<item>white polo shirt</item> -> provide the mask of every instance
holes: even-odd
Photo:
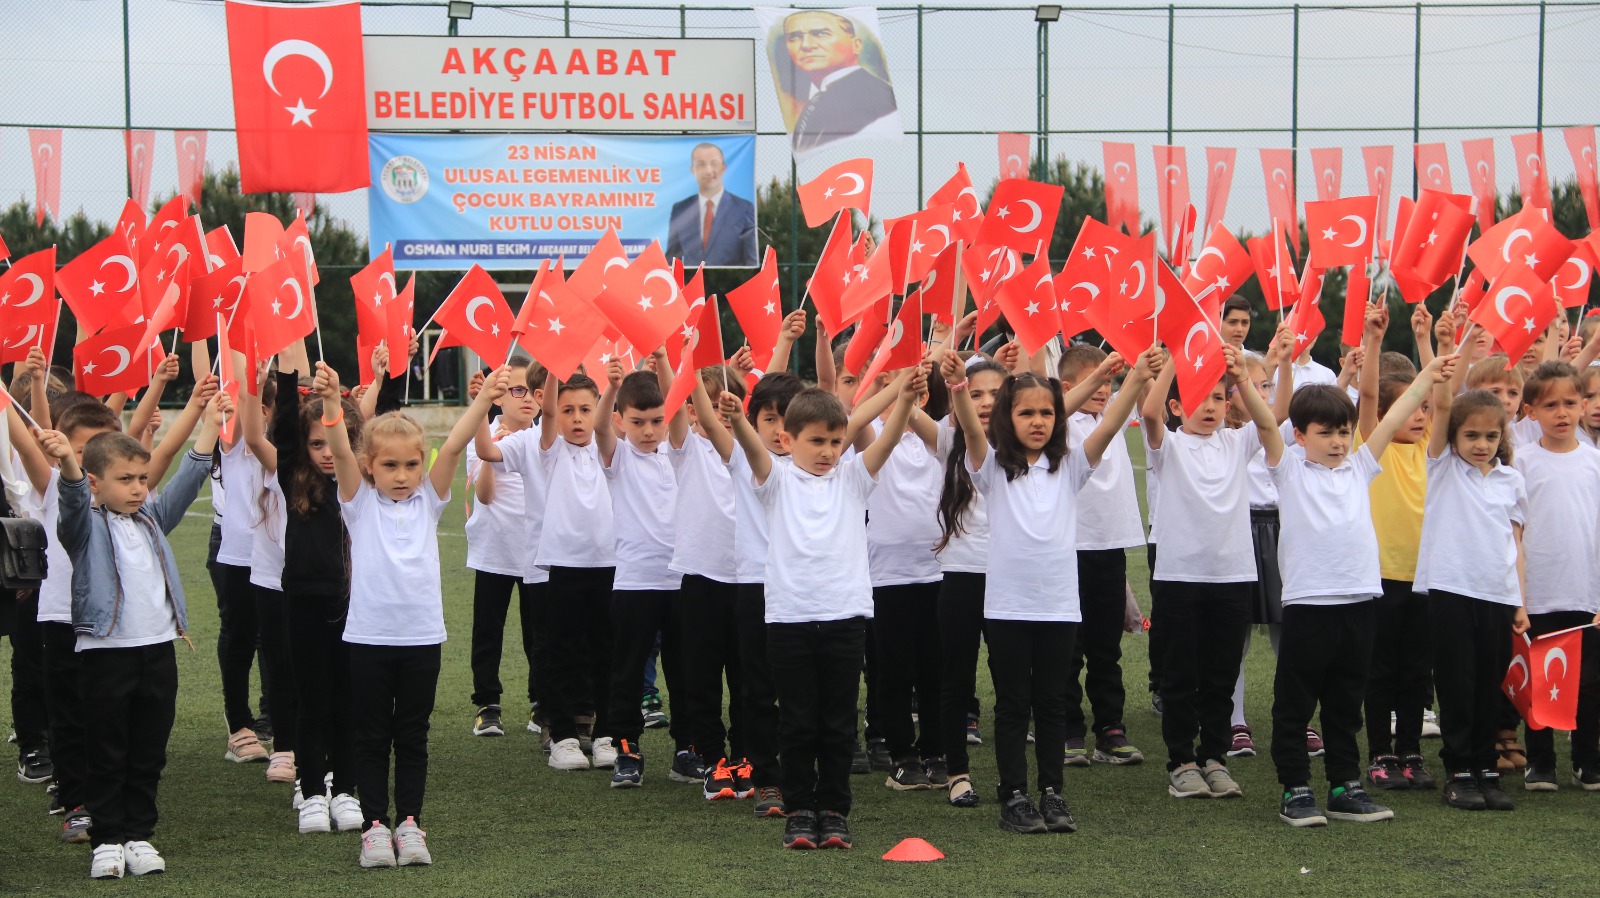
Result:
[[[1536,441],[1516,448],[1513,467],[1524,476],[1527,499],[1524,545],[1528,612],[1580,611],[1591,614],[1600,609],[1600,503],[1600,451],[1582,442],[1571,452],[1551,452]]]
[[[674,552],[677,481],[663,443],[652,452],[641,452],[625,439],[619,439],[613,453],[611,465],[605,469],[612,501],[616,566],[613,588],[621,590],[677,590],[682,583],[682,574],[668,569]]]
[[[937,518],[937,509],[942,487],[942,469],[936,451],[930,451],[922,438],[908,428],[879,474],[879,486],[868,501],[867,533],[870,577],[873,587],[936,582],[942,578],[942,572],[933,548],[941,534]],[[874,433],[881,433],[882,423],[874,421]]]
[[[990,570],[986,579],[984,617],[989,619],[1081,622],[1076,558],[1067,547],[1072,546],[1078,533],[1077,496],[1094,471],[1081,450],[1072,450],[1052,473],[1043,453],[1021,476],[1009,480],[994,451],[987,453],[981,467],[973,473],[974,484],[987,498],[991,539]]]
[[[247,494],[239,490],[233,492],[233,506],[230,516],[248,512],[253,535],[251,548],[249,581],[254,585],[273,590],[282,590],[281,578],[285,565],[286,501],[278,478],[274,475],[263,477],[258,488]]]
[[[466,567],[475,571],[521,578],[526,571],[531,545],[526,542],[526,509],[522,475],[511,470],[493,469],[493,499],[486,503],[478,501],[475,490],[469,489],[471,508],[464,527],[467,544]],[[483,465],[474,444],[469,442],[466,452],[467,487],[472,487],[483,474]],[[498,445],[512,434],[491,424],[491,432]]]
[[[1511,525],[1525,523],[1527,512],[1527,493],[1522,473],[1496,461],[1486,474],[1447,448],[1440,457],[1427,459],[1427,491],[1414,589],[1420,593],[1436,589],[1487,601],[1514,606],[1523,604],[1516,568],[1517,552]]]
[[[674,521],[677,532],[690,534],[691,538],[675,540],[669,569],[684,574],[694,574],[723,583],[736,583],[735,532],[735,484],[716,449],[708,439],[690,430],[681,448],[667,448],[667,456],[677,476],[677,498]],[[764,555],[759,561],[764,565]]]
[[[222,507],[220,525],[221,537],[216,558],[217,562],[239,567],[251,566],[253,536],[252,531],[260,514],[249,506],[257,499],[264,475],[263,467],[248,450],[245,441],[241,439],[222,454],[219,473],[223,484],[234,499],[231,507]],[[218,481],[210,480],[214,488]]]
[[[353,499],[341,502],[341,510],[350,538],[351,575],[350,598],[343,637],[347,643],[395,646],[436,645],[446,641],[438,544],[438,522],[450,498],[436,494],[430,478],[425,476],[417,489],[404,500],[396,503],[363,479]]]
[[[1282,604],[1339,604],[1367,600],[1381,593],[1377,540],[1370,513],[1369,484],[1382,470],[1365,445],[1360,447],[1335,469],[1313,462],[1295,453],[1285,452],[1277,466],[1269,469],[1277,486],[1281,529],[1278,544],[1278,561],[1282,579]]]
[[[72,579],[73,567],[70,556],[57,536],[59,520],[59,469],[52,466],[44,493],[33,493],[32,498],[38,509],[38,517],[47,534],[46,548],[47,575],[39,588],[39,603],[36,621],[72,624]]]
[[[1132,463],[1123,434],[1120,430],[1109,443],[1097,467],[1077,495],[1078,514],[1075,547],[1079,550],[1123,549],[1144,545],[1145,533],[1140,517]],[[1069,443],[1075,454],[1102,421],[1102,417],[1079,412],[1068,417]]]
[[[1193,435],[1180,429],[1166,433],[1161,448],[1150,450],[1151,466],[1161,481],[1161,496],[1154,528],[1160,528],[1160,544],[1153,579],[1168,581],[1210,583],[1254,582],[1258,577],[1249,523],[1247,475],[1248,462],[1260,445],[1256,428],[1252,425],[1234,429],[1222,428],[1208,436]]]
[[[826,621],[872,616],[873,608],[866,544],[866,503],[877,484],[860,455],[819,477],[790,464],[774,464],[765,482],[756,486],[751,479],[752,491],[766,513],[768,545],[765,570],[765,619],[768,624]],[[743,450],[734,452],[734,458],[743,457]]]
[[[558,436],[550,448],[540,450],[540,460],[548,487],[536,563],[542,567],[614,567],[616,563],[614,521],[611,498],[597,447],[594,442],[579,447]]]
[[[765,582],[768,551],[768,523],[766,511],[753,492],[753,472],[742,448],[736,444],[726,464],[734,487],[735,519],[734,545],[735,551],[736,582],[742,584],[760,584]],[[768,451],[773,468],[792,465],[792,460],[787,456],[777,455]]]
[[[122,596],[115,624],[110,635],[98,638],[79,632],[74,651],[149,646],[171,641],[178,636],[178,621],[173,601],[169,598],[160,545],[153,535],[153,526],[132,516],[108,512],[105,517],[115,555],[116,573],[121,585]]]
[[[989,528],[986,499],[974,483],[972,497],[961,518],[962,530],[953,536],[936,557],[943,572],[987,573],[989,551]],[[946,464],[953,449],[957,433],[953,425],[953,418],[946,418],[938,430],[938,442],[936,451],[942,467]]]
[[[518,555],[525,561],[522,571],[523,582],[534,584],[548,582],[548,570],[537,565],[537,550],[541,540],[547,495],[547,480],[539,452],[540,428],[533,426],[500,438],[496,444],[502,455],[502,462],[493,466],[497,477],[514,476],[520,478],[523,506],[523,529],[524,539]]]

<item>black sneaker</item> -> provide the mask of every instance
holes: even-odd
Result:
[[[1013,792],[1012,796],[1003,802],[1000,812],[999,825],[1001,829],[1012,832],[1025,834],[1044,833],[1049,830],[1043,817],[1026,795],[1020,792]]]
[[[741,758],[730,764],[734,782],[735,798],[742,799],[750,797],[757,790],[753,781],[753,767],[747,759]]]
[[[863,775],[871,772],[872,768],[868,754],[865,748],[858,742],[852,757],[851,770],[851,775]]]
[[[1056,793],[1054,789],[1046,788],[1041,795],[1040,809],[1046,828],[1050,832],[1071,833],[1077,830],[1076,822],[1063,796]]]
[[[1581,788],[1586,791],[1600,791],[1600,770],[1585,768],[1574,768],[1572,779],[1572,784]]]
[[[1327,820],[1316,804],[1314,796],[1309,786],[1301,785],[1292,787],[1284,792],[1280,804],[1280,820],[1294,828],[1326,826]]]
[[[738,797],[735,789],[733,769],[728,766],[725,759],[719,759],[714,767],[708,767],[703,783],[703,796],[708,801],[732,800]]]
[[[949,787],[949,802],[952,806],[962,808],[970,808],[977,807],[979,803],[979,796],[972,784],[970,776],[963,774],[952,777]]]
[[[269,715],[263,713],[254,723],[251,728],[256,735],[258,740],[264,744],[271,743],[274,738],[274,730],[272,721]]]
[[[91,822],[91,818],[82,806],[74,809],[67,815],[59,838],[62,843],[71,844],[86,843],[90,841],[89,831]]]
[[[972,745],[983,745],[983,740],[979,725],[979,719],[978,715],[969,713],[966,725],[965,736],[967,744]]]
[[[1473,811],[1485,810],[1487,806],[1484,796],[1479,789],[1477,781],[1470,772],[1450,773],[1445,783],[1442,794],[1443,800],[1448,806],[1459,809]]]
[[[788,813],[783,836],[783,847],[790,849],[815,849],[819,844],[819,828],[816,814],[808,810],[798,810]]]
[[[1412,789],[1432,789],[1436,787],[1437,783],[1434,777],[1426,768],[1423,756],[1419,754],[1407,754],[1403,760],[1403,770],[1404,776]]]
[[[1385,791],[1403,790],[1411,788],[1411,784],[1406,775],[1399,757],[1391,754],[1374,757],[1367,774],[1368,781],[1374,788]]]
[[[653,689],[642,696],[641,709],[643,724],[646,729],[656,729],[670,727],[670,721],[664,711],[659,691]]]
[[[50,756],[46,750],[41,749],[27,752],[20,756],[17,769],[17,777],[20,782],[31,784],[47,783],[54,778],[54,767]]]
[[[1514,810],[1515,806],[1508,793],[1502,788],[1500,775],[1495,769],[1481,771],[1478,776],[1478,787],[1487,809],[1497,811],[1509,811]]]
[[[501,718],[501,706],[491,704],[479,707],[474,720],[472,731],[473,736],[504,736],[505,733]]]
[[[1524,779],[1524,790],[1532,792],[1550,792],[1559,791],[1554,770],[1550,768],[1536,767],[1531,765],[1525,770]]]
[[[867,747],[867,754],[871,770],[892,773],[896,767],[896,763],[888,749],[887,740],[879,738],[868,740]]]
[[[53,780],[47,787],[47,793],[49,796],[49,805],[47,809],[47,814],[52,816],[61,815],[65,813],[67,809],[61,802],[58,783]]]
[[[1154,716],[1161,717],[1164,715],[1164,702],[1159,692],[1151,692],[1151,711]]]
[[[1358,779],[1330,789],[1327,807],[1326,816],[1331,819],[1352,822],[1375,822],[1393,819],[1393,811],[1372,801],[1362,787]]]
[[[642,757],[638,752],[636,746],[624,738],[619,745],[620,750],[616,759],[610,785],[615,789],[642,787]]]
[[[704,763],[693,750],[681,750],[676,752],[668,774],[668,779],[674,782],[700,784],[704,781],[706,772]]]
[[[924,761],[924,767],[930,787],[937,788],[945,788],[949,786],[950,780],[947,762],[942,758],[934,758]]]
[[[782,791],[776,786],[757,787],[753,810],[754,816],[759,818],[772,817],[784,817]]]
[[[1125,728],[1119,723],[1104,728],[1096,737],[1093,758],[1095,762],[1126,766],[1141,764],[1143,760],[1142,752],[1130,743],[1127,737]]]
[[[853,840],[845,816],[833,811],[825,811],[821,814],[818,830],[819,842],[817,847],[825,849],[831,848],[844,849],[849,849],[853,847]]]
[[[895,763],[893,771],[886,780],[885,785],[893,791],[923,791],[929,788],[929,779],[920,760],[914,757],[907,757]]]

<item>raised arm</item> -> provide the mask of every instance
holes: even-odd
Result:
[[[1140,406],[1141,430],[1146,443],[1153,449],[1161,449],[1166,431],[1167,399],[1175,374],[1175,367],[1168,358],[1150,384]]]
[[[12,407],[6,410],[7,427],[11,445],[21,458],[25,474],[36,493],[43,494],[49,483],[51,468],[50,458],[43,451],[16,408]]]
[[[548,450],[553,446],[559,434],[559,429],[556,418],[561,381],[551,372],[546,378],[542,396],[540,420],[540,446],[542,450]],[[489,451],[485,452],[485,446],[479,444],[480,458],[491,461],[499,461],[503,460],[498,450],[489,445]]]
[[[1085,441],[1082,447],[1085,457],[1091,466],[1097,466],[1112,440],[1120,438],[1127,419],[1133,411],[1142,391],[1160,371],[1165,362],[1165,355],[1158,346],[1152,346],[1139,356],[1134,367],[1106,409],[1101,421]]]
[[[1596,328],[1594,332],[1574,359],[1572,364],[1581,371],[1592,365],[1600,355],[1600,328]]]
[[[1064,392],[1063,398],[1066,414],[1070,416],[1075,413],[1103,386],[1111,382],[1113,378],[1125,368],[1124,361],[1118,353],[1112,352],[1087,376],[1080,379],[1078,383]],[[1041,376],[1050,377],[1046,374]]]
[[[1426,368],[1436,357],[1431,337],[1433,331],[1434,319],[1424,303],[1418,302],[1413,312],[1410,323],[1414,337],[1419,367]]]
[[[869,473],[875,477],[893,452],[904,433],[918,397],[926,391],[929,363],[923,362],[911,371],[911,375],[900,382],[895,403],[879,435],[863,453],[863,461]]]
[[[179,363],[175,354],[169,354],[157,365],[152,374],[150,383],[136,407],[126,432],[136,438],[143,434],[159,407],[159,403],[167,384],[176,378],[180,369]]]
[[[506,393],[509,383],[509,368],[502,366],[485,384],[462,417],[458,420],[441,446],[429,471],[429,480],[437,496],[444,497],[449,494],[456,468],[467,445],[485,422],[490,406]]]
[[[1237,390],[1257,429],[1258,437],[1265,452],[1266,461],[1269,466],[1277,466],[1284,449],[1283,439],[1272,410],[1250,380],[1242,351],[1225,344],[1223,349],[1229,372],[1234,378]]]
[[[617,441],[612,417],[618,389],[627,372],[620,359],[609,360],[606,366],[606,387],[599,400],[594,419],[594,440],[603,465],[609,468],[613,459]]]
[[[42,349],[38,346],[33,346],[30,350],[24,366],[33,375],[30,387],[30,415],[41,429],[50,430],[53,426],[49,407],[48,388],[49,371]],[[36,447],[35,441],[31,437],[24,442]]]
[[[1387,327],[1388,315],[1386,306],[1379,305],[1367,307],[1362,336],[1364,361],[1359,377],[1358,432],[1363,439],[1369,438],[1378,422],[1379,386],[1380,376],[1379,371],[1383,337]]]
[[[339,379],[337,373],[323,362],[317,361],[314,390],[322,398],[323,409],[321,421],[326,431],[326,438],[334,460],[335,473],[341,501],[347,502],[352,500],[358,492],[362,479],[359,463],[350,443],[348,433],[344,425],[344,412],[341,400]],[[329,418],[328,413],[329,408],[338,410],[336,416]]]
[[[981,467],[989,449],[987,436],[967,388],[964,364],[954,349],[946,351],[940,363],[940,375],[944,378],[951,393],[953,411],[960,426],[971,469],[976,470]]]
[[[247,447],[261,465],[268,476],[274,475],[277,469],[278,455],[277,447],[268,438],[260,396],[243,389],[240,394],[239,413],[243,437]],[[294,401],[297,397],[285,396],[280,391],[277,401]],[[264,365],[258,375],[258,384],[264,375]]]
[[[734,438],[740,450],[744,452],[757,484],[764,484],[771,471],[772,465],[771,456],[756,430],[744,416],[738,398],[726,390],[720,397],[720,408],[732,427]]]
[[[1396,432],[1419,407],[1432,389],[1441,382],[1448,382],[1459,357],[1452,354],[1436,357],[1422,370],[1403,394],[1397,398],[1388,411],[1366,440],[1366,445],[1374,459],[1380,459]]]
[[[797,308],[786,316],[780,327],[777,344],[766,370],[768,374],[774,373],[788,369],[794,343],[804,334],[806,327],[806,312]]]
[[[828,334],[819,318],[817,322],[817,334],[814,343],[814,360],[818,387],[829,392],[835,392],[837,374],[833,356],[832,337]]]
[[[1275,419],[1280,424],[1289,418],[1289,407],[1294,390],[1293,358],[1294,354],[1295,334],[1285,321],[1274,336],[1274,343],[1278,348],[1277,365],[1278,369],[1274,381],[1273,402],[1272,406]]]
[[[194,431],[196,423],[211,417],[206,405],[219,393],[219,383],[216,375],[207,374],[194,388],[187,403],[168,429],[162,440],[153,450],[149,475],[151,483],[160,483],[173,461],[180,456],[189,437]],[[194,450],[208,453],[212,450],[208,447],[202,450],[198,438]]]
[[[721,413],[716,405],[712,403],[705,385],[697,376],[697,382],[691,393],[690,401],[694,404],[696,417],[705,436],[717,452],[722,461],[726,464],[735,450],[734,436],[724,424]],[[734,406],[738,405],[736,396]]]
[[[853,409],[850,414],[845,436],[845,444],[854,446],[859,451],[864,451],[875,438],[868,426],[870,422],[882,416],[890,407],[897,397],[900,384],[909,374],[910,368],[895,375],[885,387],[874,386]]]
[[[367,385],[358,402],[358,408],[364,420],[375,417],[381,385],[387,378],[386,374],[389,360],[388,349],[381,342],[373,350],[369,363],[374,374],[375,383]]]
[[[1455,382],[1458,373],[1433,385],[1432,422],[1427,450],[1429,458],[1439,458],[1446,449],[1448,442],[1448,430],[1447,424],[1456,389]],[[1457,362],[1457,367],[1464,367],[1464,359]]]

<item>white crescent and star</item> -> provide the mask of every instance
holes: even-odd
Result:
[[[1512,692],[1519,692],[1527,687],[1531,682],[1531,673],[1528,668],[1528,663],[1525,656],[1518,654],[1511,661],[1510,667],[1514,668],[1520,665],[1523,670],[1523,680],[1521,684],[1513,688]]]
[[[1194,268],[1195,276],[1203,280],[1210,279],[1200,275],[1200,269],[1202,261],[1208,256],[1214,256],[1218,258],[1220,264],[1226,265],[1226,258],[1222,252],[1216,247],[1205,247],[1196,258]]]
[[[1509,264],[1511,261],[1511,249],[1519,236],[1527,238],[1531,244],[1532,240],[1532,235],[1530,230],[1525,228],[1516,228],[1508,236],[1502,248],[1503,260]]]
[[[1358,215],[1352,214],[1341,217],[1340,222],[1348,221],[1352,221],[1358,226],[1358,234],[1354,240],[1341,245],[1348,247],[1356,247],[1364,245],[1367,241],[1368,230],[1367,225],[1364,219]]]
[[[130,350],[126,347],[114,344],[106,347],[106,351],[116,354],[119,361],[117,367],[103,376],[107,377],[113,377],[122,373],[129,366],[131,355]]]
[[[1584,288],[1588,286],[1592,273],[1592,269],[1588,262],[1576,255],[1572,255],[1563,266],[1563,270],[1567,265],[1575,265],[1578,270],[1577,276],[1572,283],[1558,286],[1560,290],[1574,290]]]
[[[1130,294],[1124,294],[1132,297],[1136,297],[1142,294],[1147,284],[1147,274],[1143,260],[1137,260],[1130,267],[1130,271],[1136,270],[1139,276],[1138,287]]]
[[[629,261],[624,257],[614,257],[608,260],[602,270],[602,275],[614,267],[626,267]]]
[[[389,295],[391,299],[397,297],[398,291],[394,276],[391,272],[384,272],[380,273],[378,280],[380,284],[387,282],[390,288],[390,293]]]
[[[1476,164],[1475,169],[1483,179],[1488,179],[1489,175],[1489,163],[1485,160],[1480,159]]]
[[[942,252],[951,244],[949,227],[943,224],[938,224],[928,227],[927,233],[939,232],[944,240],[943,244],[936,250],[928,250],[936,254]]]
[[[1008,169],[1020,171],[1025,167],[1019,154],[1009,154],[1005,159]]]
[[[645,275],[642,283],[647,283],[653,280],[660,280],[668,286],[668,294],[663,306],[669,305],[676,301],[680,295],[679,289],[670,271],[663,269],[653,269]],[[639,304],[643,308],[649,309],[650,296],[642,296]]]
[[[1439,163],[1435,162],[1428,165],[1425,172],[1428,178],[1436,184],[1442,184],[1444,173],[1443,166]],[[1437,170],[1438,174],[1433,173]]]
[[[274,71],[277,64],[284,59],[294,56],[302,56],[319,66],[324,78],[324,85],[318,98],[325,96],[330,88],[334,78],[333,66],[327,54],[316,44],[300,39],[291,39],[279,42],[271,47],[264,56],[262,64],[264,77],[268,87],[276,94],[281,95],[274,82]]]
[[[9,348],[17,348],[27,345],[40,335],[41,326],[37,324],[29,324],[27,330],[20,340],[12,343],[6,343],[5,346]]]
[[[48,156],[53,159],[54,151],[53,145],[49,143],[42,143],[36,152],[36,155],[41,156]]]
[[[1540,171],[1541,161],[1540,156],[1536,153],[1531,153],[1524,157],[1525,164],[1529,167],[1531,173],[1537,176]]]
[[[1114,163],[1112,169],[1114,173],[1119,175],[1119,180],[1124,180],[1123,173],[1131,173],[1131,167],[1128,163],[1121,161]]]
[[[1544,657],[1543,669],[1543,673],[1546,679],[1550,679],[1550,670],[1552,662],[1559,659],[1561,663],[1563,677],[1567,674],[1569,666],[1567,656],[1563,648],[1557,647],[1550,650]]]
[[[1163,168],[1163,172],[1169,183],[1176,184],[1183,171],[1181,167],[1174,164],[1169,164]]]
[[[192,136],[186,136],[182,141],[180,147],[188,149],[192,144],[193,148],[189,155],[191,159],[197,158],[199,147],[198,139]]]
[[[1203,322],[1198,322],[1191,326],[1190,330],[1186,333],[1183,344],[1183,354],[1186,360],[1196,361],[1198,368],[1201,360],[1197,359],[1190,351],[1193,337],[1198,334],[1203,336],[1207,330],[1207,325]]]
[[[468,303],[465,310],[465,317],[468,324],[481,333],[485,331],[475,318],[478,309],[483,306],[493,307],[493,301],[487,296],[480,295],[472,298]]]
[[[278,289],[281,291],[283,287],[292,287],[295,297],[296,303],[293,312],[287,317],[290,319],[295,319],[299,317],[304,305],[304,295],[298,280],[291,276],[285,279]],[[279,304],[275,298],[274,303],[274,311],[277,315],[278,309],[276,308]]]
[[[1497,315],[1510,326],[1516,324],[1508,316],[1506,308],[1507,300],[1513,296],[1520,296],[1531,305],[1532,301],[1526,290],[1515,286],[1510,286],[1499,291],[1494,298],[1494,305]]]
[[[21,308],[29,306],[37,302],[43,296],[44,288],[40,275],[32,273],[27,273],[18,276],[17,280],[27,282],[31,284],[30,296],[24,301],[9,304],[11,308]]]
[[[864,191],[864,177],[858,173],[852,172],[843,172],[838,176],[838,180],[841,184],[847,180],[853,183],[852,189],[837,194],[836,196],[840,197],[858,195]]]
[[[1024,206],[1028,207],[1032,216],[1030,222],[1024,227],[1012,225],[1013,230],[1018,233],[1027,233],[1037,229],[1042,222],[1042,211],[1038,203],[1032,200],[1027,199],[1019,200]]]
[[[1287,189],[1288,183],[1288,178],[1284,169],[1280,168],[1274,168],[1271,174],[1271,179],[1274,183],[1278,183]]]

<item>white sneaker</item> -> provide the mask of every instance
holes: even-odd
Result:
[[[420,829],[412,817],[408,817],[395,829],[394,838],[397,849],[398,864],[402,866],[411,865],[431,865],[431,855],[428,850],[425,839],[425,832]]]
[[[165,861],[153,845],[147,841],[130,841],[123,846],[126,872],[136,876],[165,873],[166,868]]]
[[[326,833],[331,831],[328,798],[324,795],[314,795],[304,799],[299,809],[298,829],[301,834],[316,833]]]
[[[592,754],[593,766],[598,769],[609,769],[614,768],[618,753],[612,737],[602,737],[594,741],[592,745]]]
[[[364,868],[389,867],[396,867],[395,848],[392,833],[387,827],[375,822],[363,836],[360,854],[360,866]]]
[[[1423,722],[1421,732],[1421,736],[1425,738],[1438,738],[1441,734],[1436,713],[1430,709],[1425,709],[1423,713]]]
[[[91,867],[91,878],[100,879],[123,878],[126,862],[123,844],[105,844],[94,848]]]
[[[291,802],[291,808],[295,810],[299,809],[303,803],[303,795],[300,780],[296,779],[294,782],[294,787]]]
[[[579,740],[575,738],[569,738],[552,743],[548,764],[551,768],[561,770],[585,770],[590,769],[589,758],[581,750]]]
[[[330,808],[330,813],[337,831],[343,832],[359,830],[363,821],[362,810],[359,800],[347,793],[341,793],[333,798]]]

